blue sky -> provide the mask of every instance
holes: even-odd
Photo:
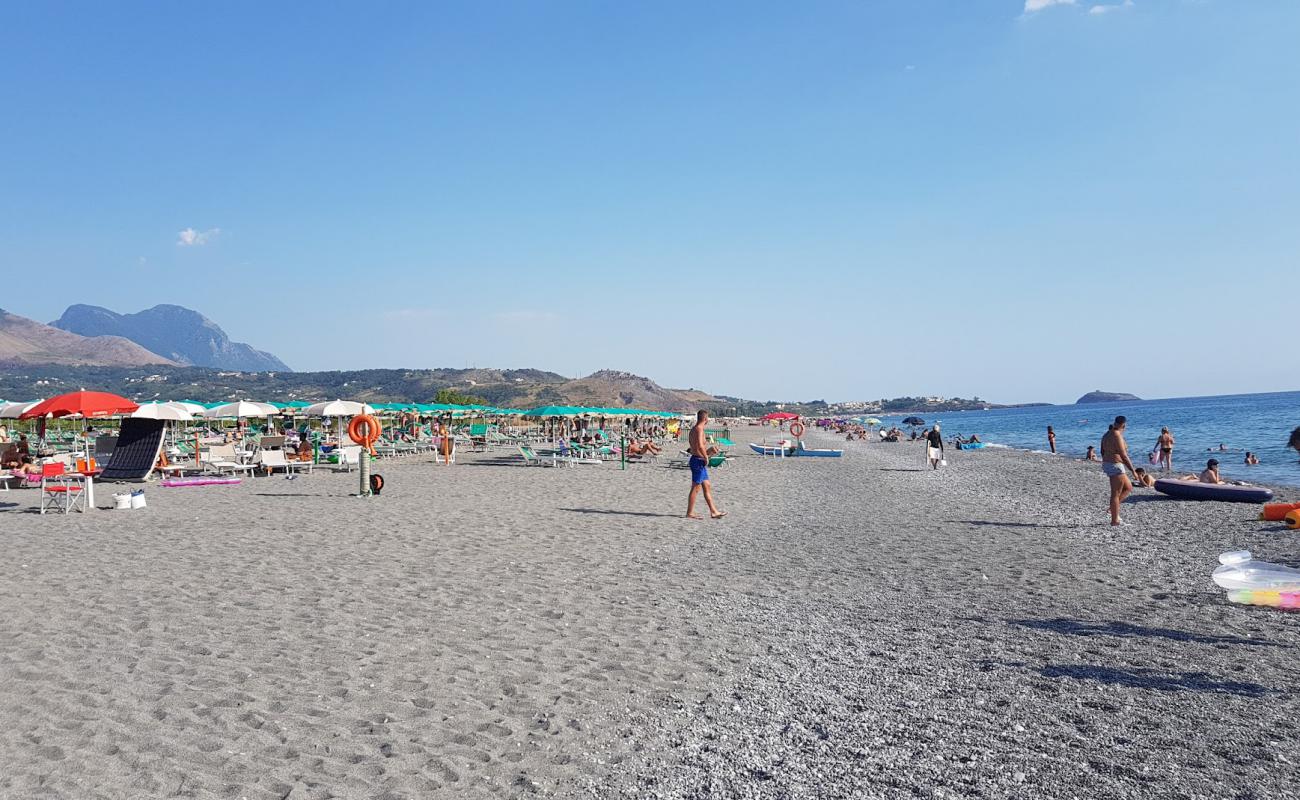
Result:
[[[318,4],[12,3],[0,36],[0,261],[7,276],[4,308],[48,322],[74,301],[133,311],[165,301],[193,307],[299,369],[461,366],[540,367],[575,376],[610,366],[649,375],[662,383],[763,399],[854,399],[907,394],[977,395],[997,401],[1068,401],[1096,387],[1160,396],[1294,389],[1300,384],[1292,311],[1300,256],[1300,4],[1287,0],[1139,0],[1111,3],[1004,0],[877,2],[614,3],[592,2]]]

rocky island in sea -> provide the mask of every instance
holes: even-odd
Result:
[[[1099,390],[1095,390],[1084,395],[1077,400],[1075,404],[1102,403],[1128,401],[1139,401],[1142,399],[1135,395],[1127,393],[1106,392]]]

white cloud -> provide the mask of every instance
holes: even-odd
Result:
[[[1037,12],[1053,6],[1062,5],[1074,5],[1077,0],[1025,0],[1024,13],[1029,14]]]
[[[1117,4],[1103,4],[1093,5],[1089,10],[1089,14],[1094,15],[1101,15],[1116,10],[1130,7],[1134,5],[1133,0],[1124,0],[1124,2]]]
[[[206,245],[217,238],[221,232],[221,228],[213,228],[202,232],[191,227],[183,230],[178,233],[177,245],[186,247]]]

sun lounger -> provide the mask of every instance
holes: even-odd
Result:
[[[541,457],[529,445],[517,445],[518,449],[523,459],[526,466],[558,466],[558,461],[555,455],[551,453],[549,459]]]
[[[121,428],[110,459],[99,476],[99,480],[122,481],[143,481],[150,475],[159,459],[163,444],[165,421],[143,418],[127,418],[122,420]]]
[[[239,461],[234,449],[233,445],[224,444],[222,445],[215,445],[208,450],[206,458],[201,458],[201,463],[205,463],[208,467],[219,473],[225,473],[236,474],[242,472],[250,474],[256,469],[254,464],[245,464]]]
[[[362,447],[358,445],[353,445],[339,448],[335,451],[338,457],[337,465],[344,471],[350,471],[353,465],[359,465],[362,454]]]
[[[259,464],[269,475],[276,469],[283,469],[287,473],[292,473],[303,467],[310,474],[313,464],[309,461],[291,461],[287,459],[283,450],[264,450],[259,455]]]

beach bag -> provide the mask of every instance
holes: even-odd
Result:
[[[1157,465],[1159,462],[1159,450],[1153,450],[1149,455],[1149,463],[1152,465]]]

